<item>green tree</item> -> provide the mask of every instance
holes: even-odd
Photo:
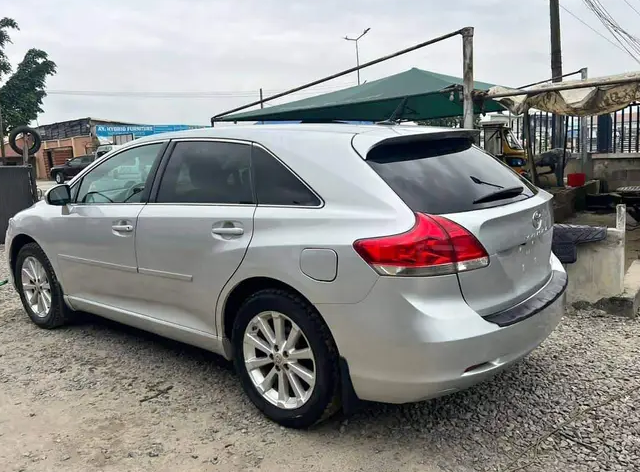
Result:
[[[14,29],[19,30],[18,26],[15,20],[8,18],[0,19],[0,81],[3,76],[9,74],[11,71],[11,65],[4,51],[6,44],[11,43],[11,40],[8,31],[10,29]]]
[[[47,53],[38,49],[29,49],[24,58],[18,65],[15,72],[5,81],[0,89],[0,107],[2,111],[2,129],[0,129],[0,137],[6,135],[12,128],[22,125],[27,125],[37,118],[38,114],[42,112],[42,101],[46,95],[45,88],[47,78],[56,73],[56,64],[49,59]],[[11,72],[12,68],[4,51],[5,46],[11,42],[9,30],[19,30],[17,23],[12,19],[3,17],[0,21],[0,81]]]

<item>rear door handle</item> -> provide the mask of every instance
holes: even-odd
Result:
[[[133,229],[133,225],[125,224],[121,225],[113,225],[112,228],[114,231],[121,232],[132,232],[134,228]]]
[[[212,228],[212,233],[220,235],[224,235],[237,236],[244,234],[244,229],[240,227],[221,227],[217,228]]]

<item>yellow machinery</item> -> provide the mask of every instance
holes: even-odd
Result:
[[[481,123],[483,135],[483,146],[485,150],[500,159],[517,172],[526,176],[527,174],[527,158],[525,150],[507,123],[502,121],[489,121]]]

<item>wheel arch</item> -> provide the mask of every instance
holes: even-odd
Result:
[[[11,273],[16,277],[16,267],[17,257],[20,250],[27,244],[34,243],[39,245],[37,241],[29,235],[23,233],[17,235],[12,239],[10,248],[9,249],[9,261]]]
[[[259,291],[267,289],[277,289],[289,291],[299,297],[304,301],[313,306],[309,299],[298,290],[286,283],[276,279],[268,277],[251,277],[241,281],[233,287],[226,297],[222,309],[222,327],[224,338],[230,340],[232,336],[233,323],[238,310],[244,301],[253,294]]]

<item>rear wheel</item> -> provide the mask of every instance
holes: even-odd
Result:
[[[330,416],[339,408],[338,385],[338,357],[335,345],[327,327],[315,308],[300,298],[286,291],[269,289],[258,292],[250,297],[241,307],[234,323],[233,333],[234,361],[244,389],[251,400],[265,415],[274,421],[287,427],[302,428],[308,427]]]
[[[68,322],[71,316],[71,311],[64,302],[61,288],[49,260],[40,246],[35,243],[30,243],[21,248],[17,256],[15,276],[16,284],[24,307],[32,321],[40,327],[50,329],[60,326]]]

